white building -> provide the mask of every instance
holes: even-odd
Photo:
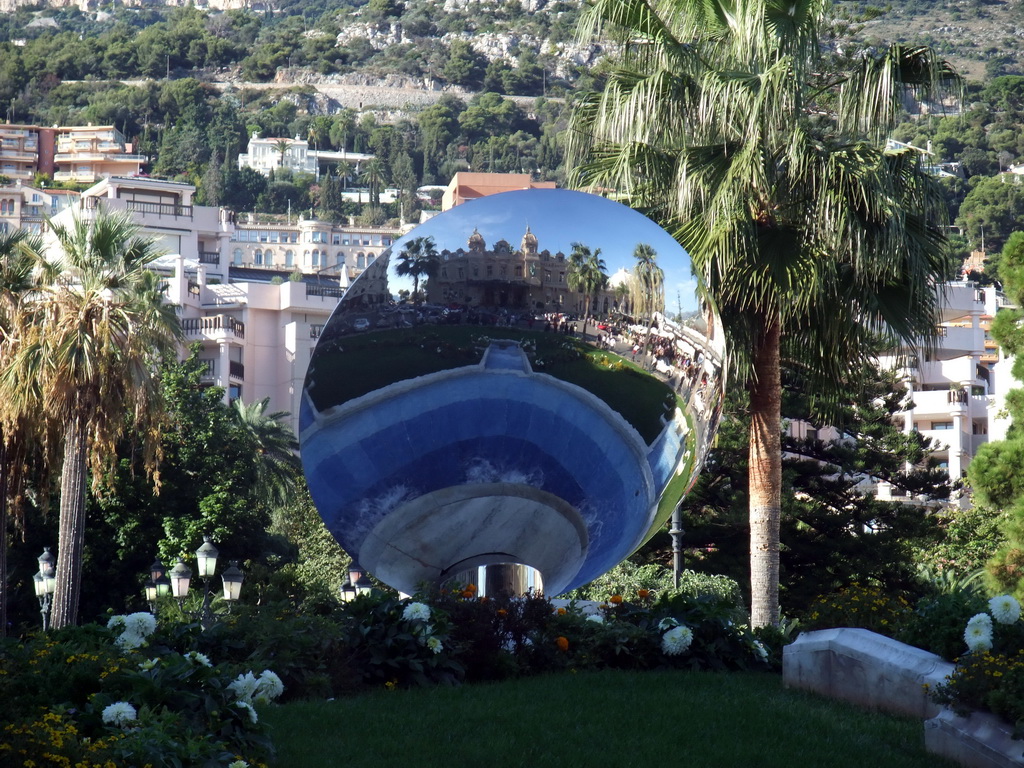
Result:
[[[144,233],[154,237],[165,254],[153,267],[166,278],[167,299],[178,306],[186,343],[201,343],[201,358],[207,366],[205,381],[225,388],[225,400],[241,398],[248,402],[270,397],[269,411],[288,410],[297,428],[301,389],[312,351],[322,329],[352,277],[361,271],[359,257],[367,264],[388,246],[396,233],[380,229],[364,230],[308,220],[272,226],[258,223],[236,226],[228,209],[192,205],[193,185],[138,177],[110,177],[84,192],[79,203],[56,216],[58,221],[70,222],[72,216],[89,216],[99,209],[129,211]],[[321,269],[310,263],[284,265],[284,251],[293,247],[293,259],[320,246],[330,264],[341,268]],[[255,250],[261,250],[264,264],[255,264]],[[303,272],[302,279],[289,279],[296,270]],[[235,263],[236,250],[244,255]],[[266,264],[268,249],[274,253]]]
[[[310,149],[308,142],[297,136],[293,139],[285,138],[260,137],[258,132],[254,132],[249,141],[247,152],[238,156],[238,169],[247,167],[256,170],[264,175],[269,175],[272,170],[287,168],[294,172],[309,173],[318,178],[320,166],[324,165],[348,163],[352,173],[358,175],[361,163],[373,158],[374,155],[344,151],[340,152]]]
[[[934,349],[929,351],[922,350],[909,360],[890,357],[881,359],[882,365],[900,368],[910,389],[909,401],[914,406],[901,414],[905,432],[916,431],[931,439],[939,447],[934,455],[954,481],[965,477],[967,468],[979,447],[990,439],[1000,439],[1005,433],[1005,419],[1000,418],[1001,403],[1005,395],[1009,364],[1000,360],[996,344],[989,334],[991,320],[1000,307],[1006,305],[1004,297],[992,286],[981,288],[973,282],[957,281],[946,284],[938,339]],[[891,489],[884,483],[878,489],[880,498],[891,498]]]
[[[12,183],[0,186],[0,232],[8,232],[19,228],[36,233],[42,233],[47,218],[55,216],[78,201],[80,196],[78,192],[62,189],[50,189],[31,186],[16,178]]]

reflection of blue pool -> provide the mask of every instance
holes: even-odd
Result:
[[[499,526],[507,539],[515,542],[517,560],[532,565],[531,558],[555,557],[534,550],[552,545],[545,531],[569,531],[577,514],[585,531],[573,541],[583,549],[559,576],[543,568],[547,593],[555,594],[590,581],[625,558],[649,533],[660,488],[675,457],[652,457],[636,432],[618,415],[586,391],[547,376],[530,373],[518,346],[502,349],[492,343],[482,364],[448,371],[392,385],[317,416],[306,397],[303,412],[302,457],[311,492],[325,522],[344,548],[373,573],[387,572],[389,584],[410,592],[424,579],[433,580],[458,561],[484,554],[473,547],[488,547],[489,535],[478,531],[461,543],[457,532],[446,530],[444,542],[429,542],[431,525],[416,500],[439,492],[442,505],[445,489],[484,488],[471,505],[462,499],[445,507],[447,515],[465,515],[463,529],[472,530],[480,516],[501,507]],[[393,560],[375,565],[364,557],[389,558],[373,531],[386,529],[390,537],[415,529],[418,542],[393,542],[393,548],[418,547],[428,555],[401,566]],[[659,451],[674,454],[680,449],[678,438],[658,440]],[[395,570],[415,570],[405,581]],[[500,503],[492,488],[502,487]],[[519,531],[521,525],[542,530]],[[551,498],[568,505],[569,513]],[[396,527],[394,518],[408,521]]]

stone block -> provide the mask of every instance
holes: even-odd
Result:
[[[1012,727],[992,714],[977,712],[965,717],[948,710],[944,710],[935,717],[925,722],[925,745],[928,752],[947,758],[966,768],[1019,768],[1024,765],[1024,742],[1012,739]]]
[[[813,691],[828,697],[845,700],[863,707],[925,719],[934,717],[942,708],[930,700],[924,687],[942,683],[955,667],[936,655],[867,630],[851,628],[838,628],[802,633],[793,644],[785,646],[783,660],[783,678],[785,686]]]

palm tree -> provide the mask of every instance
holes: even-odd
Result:
[[[852,361],[867,354],[867,336],[880,332],[908,344],[934,335],[940,300],[935,289],[948,270],[940,227],[944,209],[936,182],[924,173],[920,156],[911,150],[888,152],[883,146],[909,88],[921,99],[959,81],[928,49],[895,46],[848,63],[829,59],[817,42],[828,12],[827,0],[594,0],[582,19],[583,32],[609,31],[622,44],[621,56],[602,93],[586,94],[573,113],[570,151],[578,162],[576,184],[618,188],[630,203],[663,224],[690,254],[708,300],[725,320],[733,375],[748,388],[751,415],[749,491],[753,625],[778,623],[778,556],[781,507],[780,366],[783,357],[798,362],[807,387],[825,401]]]
[[[23,416],[42,411],[63,434],[56,593],[52,604],[52,624],[55,628],[72,625],[77,621],[85,530],[85,500],[87,467],[92,470],[92,485],[98,490],[115,454],[115,444],[130,424],[148,472],[155,473],[162,412],[155,362],[159,354],[172,354],[181,333],[173,307],[163,303],[157,276],[146,267],[159,255],[151,240],[140,237],[129,214],[106,214],[101,208],[92,218],[75,218],[69,226],[53,222],[52,232],[62,253],[50,263],[59,267],[62,276],[22,307],[31,321],[0,378],[0,399],[9,413]]]
[[[297,453],[298,445],[288,421],[289,413],[285,411],[266,413],[270,397],[246,405],[240,398],[232,401],[231,412],[235,424],[240,427],[252,447],[254,479],[253,490],[255,497],[276,506],[280,506],[291,500],[299,484],[301,469]]]
[[[608,277],[606,264],[600,257],[601,249],[597,248],[593,251],[587,246],[578,242],[573,242],[568,264],[567,284],[570,290],[582,293],[584,297],[584,315],[583,336],[585,337],[589,317],[591,298],[607,284]]]
[[[414,281],[412,296],[415,303],[420,303],[419,290],[419,281],[421,277],[433,277],[439,264],[434,241],[432,237],[418,237],[408,241],[397,257],[396,274],[403,276],[412,276]]]
[[[369,191],[370,202],[373,207],[378,207],[380,203],[380,195],[385,183],[385,169],[383,161],[376,157],[372,157],[365,165],[360,175],[360,179],[367,187]]]
[[[48,277],[46,273],[37,269],[38,263],[34,256],[39,247],[39,239],[21,229],[0,233],[0,370],[6,369],[26,329],[25,322],[28,316],[23,310],[24,303],[32,299]],[[20,515],[26,477],[27,452],[41,428],[44,420],[37,414],[9,414],[0,406],[0,637],[5,636],[7,623],[7,581],[8,525],[13,513],[16,524]]]
[[[274,145],[279,154],[279,168],[285,168],[285,158],[292,141],[286,138],[282,138],[275,141]]]

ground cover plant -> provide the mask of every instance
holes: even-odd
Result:
[[[571,672],[461,688],[396,691],[381,687],[370,693],[329,702],[296,702],[261,713],[279,750],[272,767],[317,768],[336,758],[355,765],[398,766],[413,763],[421,768],[485,765],[495,768],[585,768],[607,765],[757,766],[761,768],[790,768],[793,764],[842,768],[875,765],[887,768],[938,768],[952,764],[925,753],[920,722],[852,709],[849,705],[782,688],[780,677],[762,672],[728,673],[673,670],[639,672],[610,670]]]

